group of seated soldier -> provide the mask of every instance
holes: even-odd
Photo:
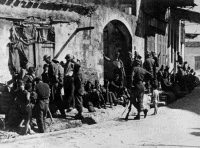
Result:
[[[190,68],[190,66],[187,66],[187,62],[183,62],[185,63],[182,65],[178,65],[177,68],[177,72],[174,74],[169,72],[169,68],[167,65],[164,69],[164,66],[162,65],[157,74],[157,78],[160,85],[160,89],[166,92],[174,92],[175,85],[179,87],[180,89],[180,91],[189,92],[193,90],[197,84],[196,79],[195,73],[193,69]]]
[[[103,86],[100,85],[98,80],[95,80],[94,85],[91,81],[87,81],[85,87],[86,94],[84,95],[83,100],[83,105],[90,111],[88,112],[93,112],[95,111],[94,107],[106,109],[108,104],[112,109],[114,107],[112,106],[121,105],[126,106],[127,102],[127,101],[130,96],[126,88],[120,84],[117,84],[113,81],[110,82],[107,80],[106,79]],[[117,79],[120,76],[116,75]]]

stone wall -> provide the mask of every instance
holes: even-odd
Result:
[[[12,26],[12,22],[5,20],[0,20],[0,83],[4,83],[12,79],[9,69],[9,50],[8,43],[11,41],[9,40],[10,34],[10,29]]]
[[[12,8],[8,6],[3,6],[8,8],[4,10],[7,14],[9,10],[13,17],[16,10],[17,17],[22,15],[25,16],[37,16],[45,17],[54,15],[57,19],[62,18],[62,19],[66,18],[69,23],[59,23],[54,25],[55,29],[55,55],[60,49],[77,27],[85,27],[94,26],[94,30],[81,31],[76,34],[65,48],[58,58],[59,61],[65,61],[64,57],[68,53],[74,54],[75,58],[79,58],[87,78],[93,80],[97,78],[100,79],[100,83],[103,83],[104,74],[103,69],[104,64],[103,55],[103,29],[109,22],[113,20],[117,20],[123,23],[129,31],[132,38],[132,52],[135,48],[139,52],[142,57],[144,56],[144,39],[140,37],[135,36],[136,25],[137,17],[122,12],[115,8],[111,8],[103,6],[99,6],[95,12],[91,17],[85,16],[80,15],[72,11],[73,12],[46,11],[48,10],[36,10],[24,8]],[[1,73],[2,77],[2,82],[10,80],[11,76],[9,73],[8,66],[9,53],[8,52],[7,45],[9,42],[9,38],[10,34],[9,30],[12,25],[11,21],[0,20],[1,28],[0,40],[1,44],[0,50],[3,61],[0,64]],[[46,15],[41,16],[43,12]]]

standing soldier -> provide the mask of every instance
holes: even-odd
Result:
[[[73,105],[75,105],[74,102],[75,104],[74,97],[74,79],[73,75],[74,71],[74,62],[72,62],[72,58],[70,54],[67,54],[65,58],[66,60],[66,64],[64,66],[64,89],[65,97],[65,101],[67,101],[67,110],[68,108],[67,112],[71,111],[75,106]]]
[[[51,98],[50,103],[55,103],[59,100],[62,100],[61,95],[61,90],[63,83],[63,70],[61,66],[58,62],[54,63],[51,59],[51,57],[47,55],[44,55],[43,59],[49,66],[48,73],[49,77],[49,81],[51,89]],[[58,108],[59,108],[62,115],[65,116],[65,114],[64,109],[63,111],[59,105]]]
[[[123,81],[123,85],[125,80],[126,74],[125,75],[124,65],[122,61],[121,61],[119,57],[120,57],[120,53],[118,50],[116,53],[116,59],[112,62],[113,66],[113,76],[116,74],[118,74],[122,80]],[[110,58],[109,58],[104,55],[104,57],[107,61],[111,61]]]
[[[150,78],[153,75],[146,70],[144,69],[140,66],[140,61],[138,60],[135,61],[136,67],[133,68],[131,79],[130,87],[132,87],[131,94],[131,98],[130,103],[129,110],[126,116],[125,120],[128,120],[129,112],[130,114],[132,103],[138,111],[138,115],[134,118],[138,120],[140,119],[140,114],[143,110],[144,114],[144,117],[148,116],[147,115],[148,110],[146,109],[144,109],[143,103],[145,88],[143,83],[144,79],[144,78],[147,74]]]
[[[152,56],[155,62],[153,69],[154,78],[155,78],[156,80],[158,71],[159,63],[159,57],[161,53],[157,56],[158,55],[154,52],[152,52]]]
[[[155,74],[154,75],[155,60],[150,56],[150,52],[147,53],[147,58],[145,60],[144,65],[143,63],[144,67],[143,65],[144,69],[145,69],[154,76]],[[148,79],[147,84],[148,91],[150,94],[151,90],[152,89],[150,89],[153,83],[153,78],[149,80]]]
[[[82,116],[83,108],[83,100],[82,96],[83,96],[85,92],[84,87],[84,79],[83,75],[80,70],[80,66],[81,67],[79,64],[75,64],[74,67],[74,84],[75,88],[74,92],[75,102],[75,106],[78,112],[78,114],[74,117],[77,119],[83,119],[83,114]]]
[[[41,133],[45,133],[46,127],[46,122],[45,120],[46,118],[49,105],[50,89],[48,84],[41,82],[43,81],[39,78],[37,78],[35,79],[36,83],[35,90],[37,94],[38,97],[36,103],[36,117],[38,128],[38,132]]]

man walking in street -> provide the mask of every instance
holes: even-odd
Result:
[[[130,103],[129,110],[126,116],[125,120],[128,120],[129,112],[130,114],[132,103],[138,111],[138,115],[134,118],[137,120],[138,120],[140,119],[140,115],[143,110],[144,114],[144,117],[148,116],[147,115],[148,110],[146,108],[145,110],[143,104],[145,88],[143,83],[144,79],[144,77],[148,75],[149,79],[153,75],[146,70],[140,66],[140,61],[138,60],[136,60],[136,67],[133,68],[131,79],[131,83],[129,84],[132,89],[131,92],[131,98]]]
[[[41,133],[45,133],[46,127],[46,121],[45,121],[47,114],[49,104],[50,90],[49,85],[45,83],[44,84],[40,78],[37,78],[35,79],[36,83],[35,90],[37,94],[38,98],[37,96],[36,107],[36,117],[38,128],[38,132]]]

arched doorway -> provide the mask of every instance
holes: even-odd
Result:
[[[113,75],[113,67],[112,62],[115,58],[116,52],[119,51],[120,53],[120,58],[122,61],[124,65],[125,71],[126,72],[129,67],[131,66],[127,65],[128,55],[129,57],[128,52],[132,52],[132,38],[130,33],[126,26],[120,21],[118,20],[112,20],[114,21],[110,21],[105,27],[103,31],[104,53],[105,56],[111,59],[109,60],[111,61],[104,60],[104,79],[108,79],[108,80],[112,79]]]

